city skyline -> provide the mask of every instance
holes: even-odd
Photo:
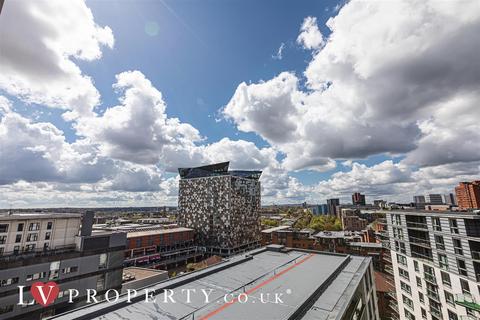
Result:
[[[346,203],[355,191],[366,194],[368,204],[377,199],[410,203],[415,195],[454,193],[458,182],[480,180],[480,109],[476,104],[479,99],[480,4],[474,0],[457,3],[436,1],[385,3],[373,1],[282,2],[282,7],[271,1],[214,2],[202,3],[164,1],[110,2],[77,0],[70,3],[6,1],[0,11],[0,208],[149,206],[176,205],[179,180],[176,169],[229,161],[232,169],[262,171],[262,204],[301,203],[323,203],[334,197]]]

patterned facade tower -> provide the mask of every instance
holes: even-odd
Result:
[[[260,234],[260,219],[259,212],[261,200],[259,177],[262,171],[228,171],[228,162],[194,168],[180,168],[178,215],[178,222],[180,226],[195,229],[196,239],[199,245],[205,246],[210,253],[226,256],[259,246]]]

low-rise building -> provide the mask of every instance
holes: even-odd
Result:
[[[127,247],[125,253],[125,266],[137,266],[169,270],[180,265],[185,265],[190,262],[196,262],[205,257],[205,249],[194,244],[194,229],[180,227],[171,229],[158,229],[142,231],[127,232]]]
[[[85,301],[86,289],[96,289],[99,294],[111,289],[120,289],[122,284],[122,271],[126,238],[126,234],[118,232],[104,235],[92,235],[93,211],[85,214],[55,213],[13,213],[0,215],[0,235],[2,252],[0,256],[0,319],[38,319],[74,308],[80,305]],[[59,293],[57,299],[50,305],[43,307],[35,302],[30,292],[31,285],[37,281],[47,282],[53,280],[59,287]],[[67,303],[68,298],[65,293],[71,289],[76,289],[80,293],[73,304]],[[19,286],[24,286],[24,293],[22,299],[27,305],[19,305]]]

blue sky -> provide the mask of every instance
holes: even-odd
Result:
[[[320,30],[325,37],[331,33],[325,24],[329,18],[335,15],[344,1],[269,1],[157,1],[114,2],[86,1],[94,14],[98,24],[111,26],[115,36],[115,49],[104,50],[102,59],[94,62],[78,62],[83,71],[95,79],[95,84],[102,96],[100,110],[117,104],[117,97],[111,87],[115,75],[125,70],[140,70],[163,94],[167,104],[167,114],[197,127],[208,143],[212,143],[225,137],[253,141],[259,147],[269,146],[267,142],[256,134],[239,131],[230,121],[223,119],[219,112],[229,101],[239,83],[266,81],[287,70],[294,72],[300,77],[313,56],[312,52],[303,48],[296,41],[303,19],[308,16],[316,16]],[[335,172],[345,170],[340,161],[337,168],[323,172],[304,170],[291,173],[305,183],[311,184],[330,177]],[[381,155],[359,160],[369,165],[384,161],[388,157]],[[282,59],[274,58],[283,43]],[[66,138],[74,140],[76,135],[71,130]]]
[[[340,197],[346,202],[354,191],[366,192],[368,201],[379,198],[395,201],[409,201],[414,194],[452,192],[457,181],[478,179],[480,168],[480,129],[478,121],[478,59],[480,27],[480,2],[466,0],[461,8],[452,3],[428,0],[420,4],[414,1],[389,2],[352,0],[348,1],[144,1],[52,0],[47,2],[9,1],[3,6],[0,34],[0,207],[144,205],[175,204],[178,187],[176,167],[231,160],[233,168],[262,170],[263,203],[302,202],[323,202],[330,197]]]

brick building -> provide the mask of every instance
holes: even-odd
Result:
[[[460,209],[476,209],[480,208],[480,180],[469,182],[460,182],[459,184],[455,189],[456,196],[458,205]]]
[[[199,247],[194,244],[194,230],[180,227],[171,229],[138,231],[128,232],[127,237],[127,247],[125,251],[125,266],[138,266],[168,270],[179,265],[184,265],[190,262],[196,262],[203,258],[205,254],[204,249]]]

